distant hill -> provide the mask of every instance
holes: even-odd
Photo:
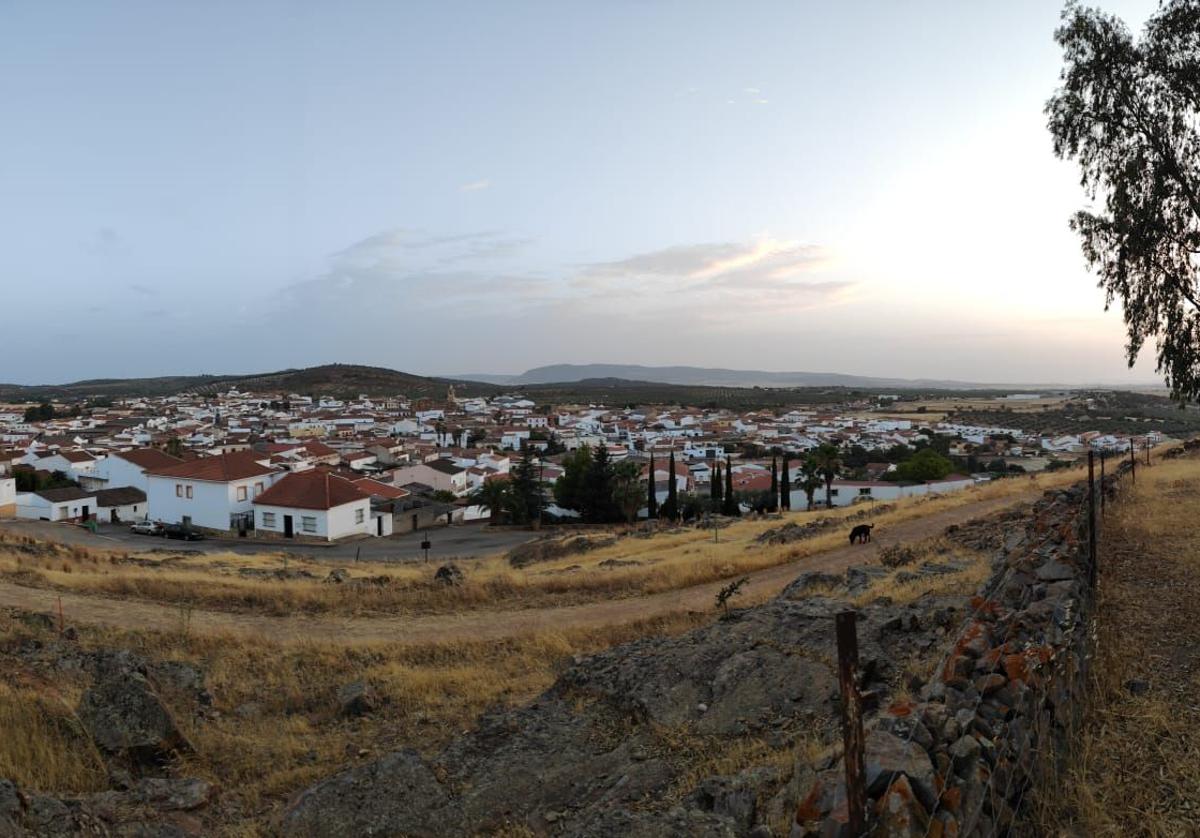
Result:
[[[831,373],[803,372],[779,372],[684,366],[648,366],[625,364],[559,364],[534,368],[515,376],[476,374],[464,377],[474,380],[509,386],[576,382],[597,379],[617,379],[689,386],[732,387],[778,387],[923,388],[960,390],[969,389],[989,389],[992,385],[951,380],[886,378]]]
[[[212,394],[234,388],[245,391],[296,393],[304,395],[354,396],[361,394],[377,396],[402,394],[411,397],[443,397],[452,383],[460,395],[489,395],[499,388],[489,384],[415,375],[385,368],[357,365],[332,364],[321,366],[257,374],[183,376],[119,379],[93,379],[58,385],[24,385],[0,384],[0,400],[63,399],[80,399],[90,397],[166,396],[184,392]]]

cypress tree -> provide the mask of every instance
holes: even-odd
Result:
[[[722,471],[719,462],[714,467],[712,475],[710,479],[710,498],[713,504],[715,510],[720,509],[723,499]]]
[[[791,490],[788,458],[785,453],[782,460],[782,470],[780,480],[780,505],[782,510],[790,510],[790,494]]]
[[[740,511],[736,496],[734,492],[732,478],[732,469],[730,459],[727,455],[725,470],[724,503],[723,514],[733,517],[740,516]]]
[[[658,505],[656,491],[655,468],[654,456],[651,453],[648,481],[648,496],[647,500],[648,518],[658,518]]]
[[[669,468],[667,498],[661,511],[661,516],[670,520],[675,520],[678,516],[678,509],[677,492],[675,474],[675,459],[673,449],[669,456]]]
[[[773,455],[771,466],[771,477],[770,500],[768,506],[768,510],[772,512],[776,511],[778,505],[779,487],[778,475],[776,458]]]

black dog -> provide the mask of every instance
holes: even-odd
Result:
[[[862,543],[867,543],[871,541],[871,532],[874,526],[873,524],[861,524],[856,526],[851,530],[849,538],[851,544]]]

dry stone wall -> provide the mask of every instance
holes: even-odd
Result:
[[[1044,778],[1080,721],[1093,643],[1091,625],[1093,598],[1088,541],[1088,491],[1086,482],[1047,493],[1034,507],[1026,526],[1012,528],[991,576],[936,671],[921,688],[915,701],[893,703],[869,723],[865,747],[868,830],[877,836],[985,836],[1021,834],[1023,808],[1029,789]],[[819,774],[797,811],[792,837],[849,835],[843,765],[839,762]],[[1113,497],[1127,465],[1105,480],[1101,490]]]

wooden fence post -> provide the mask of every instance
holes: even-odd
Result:
[[[843,611],[836,614],[836,631],[838,654],[838,675],[842,700],[841,705],[848,812],[848,830],[850,835],[859,836],[865,832],[866,797],[864,759],[864,737],[862,721],[862,703],[858,688],[858,659],[856,621],[856,611]]]
[[[1102,450],[1100,457],[1100,483],[1101,487],[1100,492],[1100,506],[1102,517],[1105,511],[1106,501],[1104,485],[1105,477],[1105,467],[1106,455]]]
[[[1130,439],[1130,453],[1131,475],[1131,484],[1136,482],[1136,459],[1134,442],[1132,436]]]
[[[1096,501],[1094,463],[1094,451],[1089,449],[1088,454],[1088,522],[1089,574],[1090,583],[1094,590],[1097,578],[1097,550],[1096,527]]]

